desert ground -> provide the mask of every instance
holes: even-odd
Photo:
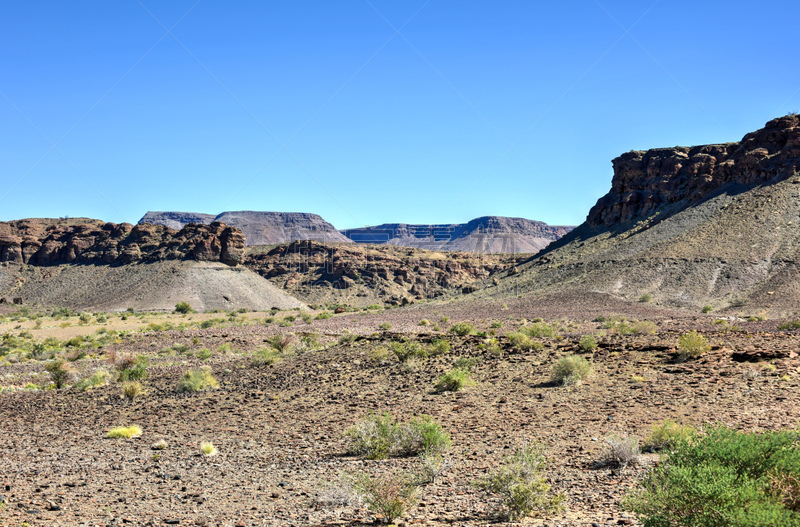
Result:
[[[64,313],[4,306],[0,323],[0,526],[206,525],[211,526],[292,525],[373,525],[385,519],[363,502],[333,505],[322,499],[333,489],[345,487],[349,477],[418,474],[421,462],[414,456],[372,460],[349,453],[345,430],[370,416],[389,412],[398,422],[429,415],[452,437],[439,478],[418,485],[416,501],[395,521],[395,525],[510,525],[498,497],[474,485],[523,444],[542,443],[548,463],[544,473],[553,494],[564,494],[564,511],[523,518],[520,524],[557,526],[641,525],[622,505],[623,498],[660,456],[647,451],[625,468],[604,462],[610,436],[637,438],[644,444],[653,426],[668,418],[698,428],[719,422],[744,430],[771,430],[795,427],[800,419],[798,332],[757,313],[738,315],[678,311],[603,294],[559,294],[463,302],[450,300],[423,302],[401,308],[332,310],[176,314],[158,313]],[[125,356],[146,356],[149,362],[142,395],[126,398],[116,374]],[[559,358],[574,353],[590,361],[593,372],[580,383],[565,386],[552,380],[552,367]],[[184,371],[207,365],[219,384],[215,389],[183,393],[178,387]],[[456,364],[469,364],[471,384],[457,391],[434,391],[438,379]],[[695,359],[679,358],[678,337],[695,329],[707,338],[711,349]],[[449,351],[400,361],[391,343],[425,345],[447,339]],[[44,366],[52,355],[68,356],[69,379],[57,390]],[[513,333],[533,327],[552,328],[551,336],[535,337],[532,349],[513,345]],[[75,384],[102,368],[111,374],[106,384],[81,391]],[[110,428],[139,425],[140,437],[107,439]],[[458,335],[447,330],[464,321],[474,326],[474,334]],[[579,344],[586,335],[594,336],[597,348],[586,350]],[[213,442],[217,455],[201,454],[202,442]],[[272,350],[273,364],[257,360],[263,349]],[[271,349],[286,335],[283,354]]]

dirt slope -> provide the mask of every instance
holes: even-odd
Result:
[[[659,304],[696,310],[707,305],[716,310],[765,312],[771,316],[788,316],[800,309],[800,289],[798,285],[800,238],[797,227],[800,222],[800,119],[794,115],[769,122],[765,128],[747,135],[740,143],[628,153],[614,161],[615,173],[611,191],[592,209],[586,222],[526,264],[519,266],[517,274],[507,273],[497,286],[490,284],[484,293],[491,296],[560,290],[597,291],[635,300],[646,294]]]
[[[24,297],[26,304],[38,303],[43,305],[111,311],[124,310],[131,307],[137,310],[172,310],[177,302],[188,301],[196,310],[235,309],[305,308],[305,304],[274,287],[270,282],[244,267],[231,267],[218,262],[172,261],[153,262],[119,266],[97,265],[64,265],[45,267],[23,266],[8,264],[0,268],[0,297]]]

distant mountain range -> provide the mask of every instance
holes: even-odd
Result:
[[[189,223],[209,224],[215,220],[239,228],[244,232],[247,245],[269,245],[304,240],[327,242],[385,244],[443,251],[462,251],[480,253],[536,253],[574,228],[567,226],[551,226],[543,222],[519,218],[489,216],[478,218],[462,224],[440,224],[430,225],[395,223],[340,231],[316,214],[248,211],[226,212],[216,215],[188,212],[147,212],[139,223],[150,223],[178,229]]]

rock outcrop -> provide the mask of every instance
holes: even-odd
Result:
[[[210,224],[217,218],[212,214],[208,214],[188,212],[166,211],[149,211],[140,219],[139,224],[147,223],[155,225],[163,225],[179,231],[185,225],[191,223],[206,224]]]
[[[418,299],[433,298],[448,293],[469,290],[475,282],[494,275],[523,261],[526,257],[508,254],[490,255],[478,255],[467,253],[440,253],[388,245],[361,246],[353,244],[326,244],[310,241],[302,241],[282,245],[265,252],[249,251],[243,264],[267,279],[280,288],[309,303],[344,302],[354,305],[367,305],[375,303],[401,304]]]
[[[597,202],[584,223],[521,266],[516,274],[506,273],[499,283],[477,293],[500,297],[514,293],[560,291],[603,293],[630,300],[645,298],[659,305],[706,311],[788,317],[800,314],[800,233],[797,228],[800,216],[800,118],[794,114],[769,121],[764,128],[748,134],[740,142],[631,152],[614,160],[615,171],[611,191]]]
[[[9,262],[39,266],[48,266],[62,264],[102,264],[121,265],[133,263],[169,260],[191,260],[209,262],[221,262],[233,267],[241,263],[244,255],[244,236],[239,230],[218,222],[208,225],[188,224],[179,231],[161,225],[141,224],[136,226],[126,223],[119,224],[83,219],[62,220],[52,219],[24,219],[8,222],[0,222],[0,262]]]
[[[349,243],[349,239],[336,230],[334,226],[316,214],[254,211],[232,211],[215,215],[196,213],[174,212],[147,212],[139,223],[147,223],[163,225],[175,228],[180,228],[190,223],[208,224],[218,221],[239,229],[244,233],[246,245],[269,245],[286,243],[298,240],[312,240],[322,242],[340,242]]]
[[[790,177],[800,172],[800,115],[788,115],[768,122],[763,129],[748,134],[738,143],[715,144],[691,147],[662,148],[644,151],[631,151],[613,160],[614,173],[611,190],[589,212],[587,224],[594,227],[609,226],[646,216],[662,206],[682,202],[689,206],[709,197],[717,189],[730,184],[753,185]]]
[[[543,222],[520,218],[488,216],[474,219],[465,224],[450,224],[420,225],[396,223],[342,231],[348,238],[358,243],[380,243],[431,250],[448,251],[464,251],[476,253],[536,253],[551,243],[568,233],[574,227],[562,226],[551,226]]]

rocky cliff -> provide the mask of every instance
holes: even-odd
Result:
[[[750,315],[797,316],[800,310],[800,230],[800,118],[795,114],[768,121],[764,128],[745,135],[741,142],[629,152],[614,160],[613,189],[590,210],[587,221],[528,262],[517,267],[519,272],[487,287],[485,293],[494,296],[553,291],[599,292],[634,301],[643,297],[657,304],[688,309]]]
[[[141,219],[138,223],[141,224],[147,223],[155,225],[163,225],[179,231],[185,225],[191,223],[206,224],[210,224],[217,218],[212,214],[208,214],[188,212],[166,211],[148,211]]]
[[[648,215],[660,207],[679,202],[691,205],[709,197],[718,189],[729,184],[753,185],[790,177],[800,172],[800,116],[788,115],[768,122],[764,128],[746,135],[740,142],[689,147],[662,148],[644,151],[631,151],[613,160],[614,173],[611,190],[589,212],[587,224],[594,227],[615,225]]]
[[[134,226],[127,223],[117,224],[85,219],[60,220],[54,219],[24,219],[8,222],[0,222],[0,262],[10,262],[41,266],[64,264],[113,264],[117,265],[168,260],[192,260],[224,263],[231,266],[241,263],[244,253],[244,236],[239,230],[218,222],[208,225],[188,224],[179,231],[160,225],[141,224]]]
[[[337,231],[335,227],[316,214],[254,211],[224,212],[215,216],[207,214],[178,212],[147,212],[139,223],[150,223],[179,228],[191,222],[206,224],[218,221],[239,229],[244,233],[246,245],[269,245],[292,242],[298,240],[313,240],[321,242],[342,242],[349,243],[350,240]]]
[[[350,239],[359,243],[381,243],[432,250],[449,251],[462,251],[478,253],[535,253],[566,234],[574,227],[551,226],[543,222],[520,218],[487,216],[475,219],[463,224],[450,224],[420,225],[396,223],[341,231]]]
[[[309,303],[345,303],[364,306],[376,303],[401,304],[425,298],[433,298],[451,292],[472,292],[476,282],[510,268],[527,258],[510,254],[482,255],[467,253],[441,253],[389,245],[324,244],[311,241],[302,241],[271,248],[249,248],[243,265],[273,282],[276,286]]]

